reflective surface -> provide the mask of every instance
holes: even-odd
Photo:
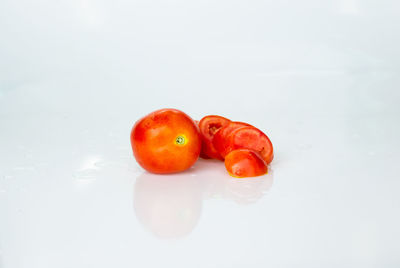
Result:
[[[253,2],[205,1],[47,1],[3,0],[0,4],[0,268],[96,267],[398,267],[400,263],[398,242],[400,238],[399,154],[400,120],[400,4],[396,1],[257,1]],[[151,111],[163,107],[179,108],[198,120],[206,114],[219,114],[238,121],[246,121],[266,131],[277,150],[269,174],[258,178],[241,180],[228,177],[222,162],[201,160],[187,172],[165,176],[149,175],[138,166],[132,156],[129,140],[130,129],[136,120]]]

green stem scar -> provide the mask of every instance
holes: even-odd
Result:
[[[175,141],[178,145],[182,145],[186,143],[184,142],[186,142],[184,137],[182,136],[178,136]]]

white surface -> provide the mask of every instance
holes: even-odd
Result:
[[[0,268],[112,267],[399,267],[400,211],[399,181],[400,47],[400,6],[398,1],[357,0],[327,1],[100,1],[82,0],[44,1],[2,0],[0,6]],[[207,114],[217,114],[256,125],[271,136],[276,152],[270,175],[256,179],[236,180],[226,174],[222,162],[200,161],[188,172],[172,176],[155,176],[143,172],[132,157],[129,140],[131,126],[141,116],[161,107],[176,107],[198,119]]]

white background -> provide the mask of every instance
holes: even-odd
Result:
[[[0,0],[0,268],[138,267],[400,267],[400,198],[399,194],[400,128],[400,5],[398,1],[358,0],[251,1],[133,0],[100,1],[88,0]],[[168,176],[155,176],[142,171],[132,156],[129,140],[130,129],[138,118],[156,109],[165,107],[179,108],[196,119],[208,114],[216,114],[255,125],[267,133],[275,146],[275,157],[269,174],[260,178],[239,180],[228,176],[222,162],[200,160],[189,172]]]

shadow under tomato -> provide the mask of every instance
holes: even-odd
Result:
[[[226,173],[223,163],[219,161],[207,160],[200,159],[192,168],[187,171],[180,173],[168,175],[158,175],[145,172],[137,178],[134,188],[134,210],[139,221],[151,232],[160,238],[176,238],[183,237],[191,233],[199,221],[202,212],[203,200],[212,199],[223,199],[232,200],[236,203],[246,205],[257,202],[272,186],[273,178],[273,174],[271,170],[268,174],[263,176],[251,178],[238,179],[230,176]]]

